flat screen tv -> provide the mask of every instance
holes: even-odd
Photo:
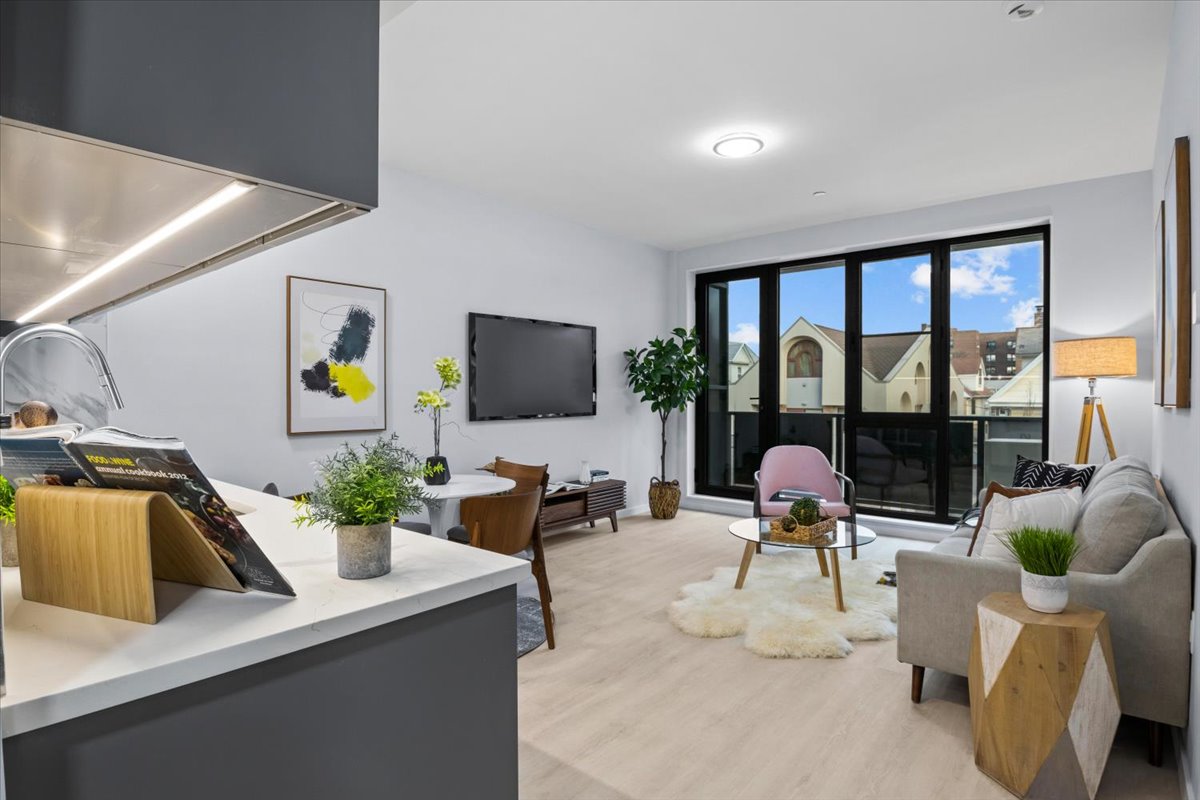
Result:
[[[596,327],[521,318],[469,313],[469,420],[474,421],[596,415]]]

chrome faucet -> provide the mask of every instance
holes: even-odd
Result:
[[[3,415],[4,387],[4,376],[7,362],[13,352],[25,342],[43,338],[57,338],[71,342],[81,349],[97,375],[101,389],[105,392],[109,407],[115,410],[123,407],[123,403],[104,354],[92,340],[68,326],[51,323],[42,323],[18,329],[3,339],[3,345],[0,349],[0,419]],[[2,600],[0,600],[0,696],[5,695],[5,673],[3,639],[3,623]],[[0,452],[0,465],[4,459]]]
[[[123,408],[123,403],[104,354],[92,340],[70,327],[52,322],[32,325],[18,329],[3,339],[3,346],[0,350],[0,415],[2,415],[4,398],[4,378],[7,362],[12,353],[25,342],[43,338],[57,338],[71,342],[82,350],[97,375],[100,387],[105,392],[109,407],[114,410]]]

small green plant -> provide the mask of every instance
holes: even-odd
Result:
[[[789,514],[781,517],[779,521],[781,529],[787,532],[795,531],[798,526],[797,520]]]
[[[681,327],[673,329],[671,336],[655,338],[645,348],[625,350],[627,384],[642,402],[648,402],[661,420],[660,481],[666,482],[667,421],[673,410],[685,412],[688,404],[694,402],[707,385],[707,361],[700,349],[700,342],[695,329],[688,330]]]
[[[0,522],[11,524],[15,524],[16,519],[15,514],[15,489],[6,478],[0,475]]]
[[[821,513],[820,504],[816,499],[810,497],[807,497],[794,501],[790,508],[789,513],[800,525],[807,526],[811,526],[817,524],[820,520]]]
[[[434,457],[440,456],[440,439],[442,424],[442,412],[450,407],[451,403],[445,394],[458,388],[462,381],[461,367],[457,359],[450,357],[442,357],[435,360],[434,367],[440,381],[439,389],[432,390],[418,390],[413,412],[429,414],[434,424]]]
[[[345,442],[335,453],[316,462],[317,479],[314,489],[297,500],[294,522],[299,525],[323,524],[332,526],[365,525],[394,522],[399,516],[419,512],[425,495],[421,481],[428,469],[413,452],[399,445],[397,436],[393,434],[386,438],[381,436],[373,443],[353,446]]]
[[[1016,558],[1026,572],[1046,576],[1067,576],[1069,566],[1080,551],[1080,545],[1072,533],[1062,530],[1025,526],[1005,533],[998,533],[1000,543]]]

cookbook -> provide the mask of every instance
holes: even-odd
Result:
[[[86,432],[81,425],[66,424],[37,428],[0,431],[0,473],[15,487],[36,484],[139,490],[164,492],[171,498],[244,587],[294,597],[295,591],[262,551],[189,454],[183,441],[172,437],[150,437],[107,426]]]

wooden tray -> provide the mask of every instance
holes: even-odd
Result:
[[[817,524],[810,526],[797,525],[796,529],[790,532],[783,529],[780,524],[780,518],[771,519],[770,528],[771,539],[777,541],[790,541],[811,544],[819,544],[823,540],[831,540],[836,531],[837,517],[830,516],[822,519]]]

